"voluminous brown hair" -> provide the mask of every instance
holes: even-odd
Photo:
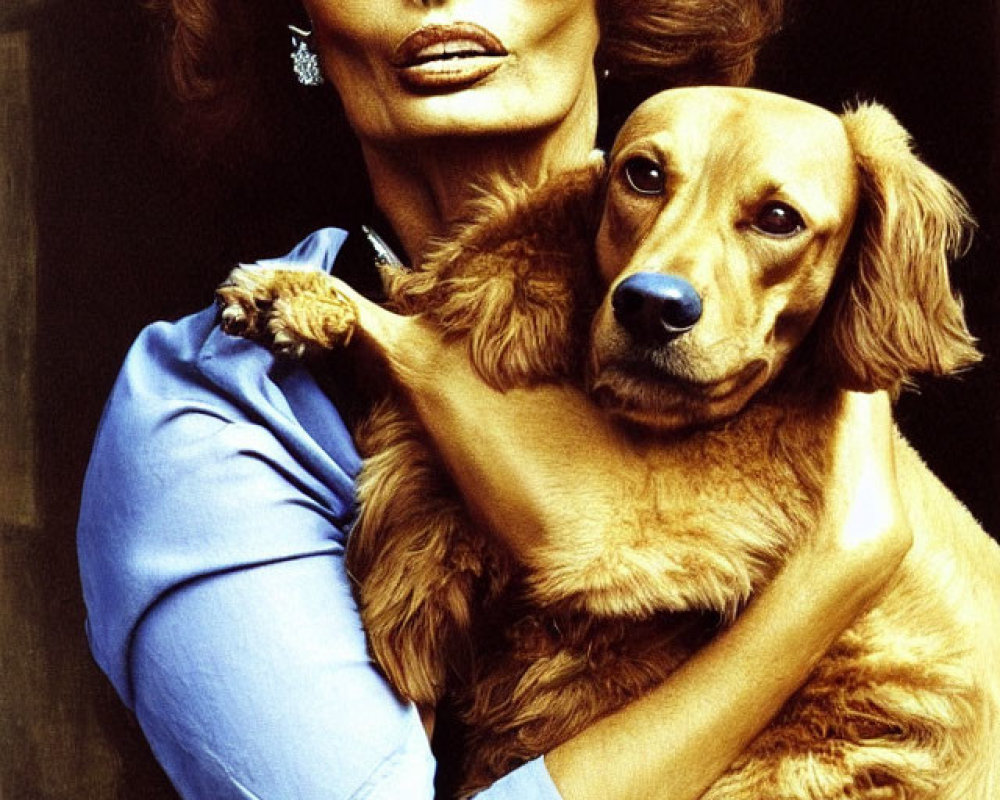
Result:
[[[598,12],[603,32],[597,62],[621,80],[637,79],[652,80],[666,86],[700,84],[746,85],[752,76],[756,56],[765,40],[780,28],[784,10],[784,0],[598,0]]]
[[[188,137],[212,149],[238,131],[244,144],[252,146],[269,126],[266,120],[287,109],[288,98],[296,93],[289,60],[290,41],[286,26],[290,23],[309,26],[298,0],[145,0],[163,23],[164,61],[168,84],[186,123],[196,128],[198,136]],[[749,81],[760,45],[780,27],[785,0],[596,0],[603,35],[597,57],[598,69],[608,71],[617,96],[632,106],[638,97],[669,86],[702,83],[743,85]]]

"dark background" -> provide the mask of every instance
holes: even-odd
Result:
[[[184,159],[189,143],[170,145],[153,54],[159,33],[136,3],[56,2],[7,24],[30,30],[32,107],[38,244],[36,369],[39,526],[0,530],[0,653],[7,653],[0,703],[0,794],[5,798],[154,798],[172,796],[135,727],[87,656],[72,533],[83,470],[101,408],[128,345],[144,324],[204,307],[232,262],[282,253],[315,226],[340,223],[356,213],[341,175],[358,170],[353,146],[323,140],[328,130],[310,105],[284,129],[276,157],[225,169]],[[1000,334],[998,323],[998,157],[997,6],[986,0],[820,0],[794,5],[790,23],[763,57],[758,84],[836,108],[856,97],[878,99],[890,107],[914,136],[926,160],[962,188],[981,226],[973,251],[953,269],[972,327],[987,354],[983,365],[960,380],[930,382],[898,405],[901,424],[928,462],[994,535],[1000,530],[1000,422],[998,418]],[[294,115],[300,90],[289,85],[288,113]]]

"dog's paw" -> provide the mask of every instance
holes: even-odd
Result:
[[[356,324],[356,314],[353,305],[338,294],[316,294],[310,293],[275,297],[267,315],[267,329],[274,353],[291,358],[303,358],[309,351],[329,349],[347,345],[351,340]]]
[[[222,329],[228,334],[254,339],[262,338],[267,332],[267,316],[273,306],[274,296],[273,287],[275,276],[275,271],[236,267],[216,290],[216,300],[219,310],[219,319]]]
[[[284,357],[301,358],[311,351],[318,351],[348,345],[357,326],[357,311],[353,303],[341,290],[336,279],[322,272],[241,268],[234,270],[217,291],[221,327],[228,333],[253,339],[269,345],[274,352]]]

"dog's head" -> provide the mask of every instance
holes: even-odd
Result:
[[[609,159],[605,203],[596,242],[598,267],[610,290],[594,320],[590,372],[594,396],[614,413],[645,426],[673,429],[720,420],[735,414],[778,375],[810,331],[821,369],[845,389],[894,389],[917,373],[948,374],[979,358],[948,282],[948,261],[961,245],[970,220],[965,205],[952,187],[913,155],[906,133],[886,110],[873,104],[839,115],[791,98],[748,89],[703,87],[667,91],[648,100],[626,121]]]

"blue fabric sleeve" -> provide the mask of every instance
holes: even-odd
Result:
[[[370,661],[343,560],[345,534],[353,514],[353,480],[361,463],[339,415],[305,370],[275,361],[265,348],[221,333],[212,309],[174,323],[150,326],[134,344],[109,400],[93,450],[82,499],[78,546],[92,651],[127,705],[133,709],[156,755],[183,797],[211,800],[234,798],[393,798],[433,798],[434,761],[415,708],[398,700]],[[541,758],[519,769],[478,796],[487,800],[527,798],[559,800]],[[288,256],[284,267],[326,269],[343,239],[342,231],[320,231]]]

